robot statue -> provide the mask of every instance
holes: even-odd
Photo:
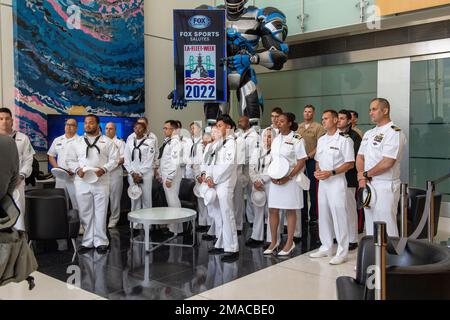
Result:
[[[204,4],[196,9],[226,9],[227,37],[227,86],[229,91],[236,91],[239,104],[239,114],[248,116],[253,127],[259,127],[263,104],[263,100],[258,90],[256,74],[251,65],[260,65],[272,70],[281,70],[288,59],[288,45],[284,43],[288,32],[285,15],[277,9],[272,7],[261,9],[252,6],[246,7],[247,0],[225,0],[225,6],[211,7]],[[208,127],[212,125],[221,114],[229,113],[229,103],[222,104],[209,102],[204,104],[204,110]],[[172,101],[172,108],[176,109],[186,107],[187,102],[183,100],[174,100],[173,92],[168,96]],[[260,40],[263,46],[259,48]]]

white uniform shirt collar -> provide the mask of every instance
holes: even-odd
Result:
[[[385,131],[392,126],[393,126],[393,121],[390,121],[390,122],[382,126],[377,126],[375,127],[377,132],[383,132]]]

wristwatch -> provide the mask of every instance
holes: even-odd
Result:
[[[368,175],[368,171],[364,171],[363,174],[363,175],[366,179],[370,179]]]
[[[335,176],[336,174],[336,170],[332,170],[332,175]]]

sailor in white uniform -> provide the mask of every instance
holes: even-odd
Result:
[[[67,119],[65,125],[65,134],[56,138],[53,142],[47,154],[49,157],[49,161],[50,165],[54,168],[61,168],[65,170],[69,170],[67,165],[66,160],[67,147],[69,143],[79,138],[77,134],[78,124],[75,119]],[[71,171],[70,173],[72,176],[68,179],[55,178],[55,188],[60,188],[64,189],[66,193],[72,204],[73,209],[78,210],[78,205],[76,199],[74,180],[75,177]]]
[[[288,174],[284,177],[276,180],[272,178],[269,192],[268,203],[270,215],[269,219],[271,229],[272,241],[270,245],[264,252],[264,254],[271,254],[277,249],[280,244],[280,238],[278,233],[279,223],[279,209],[285,209],[288,223],[288,235],[287,240],[282,251],[278,252],[278,256],[289,256],[295,247],[295,244],[293,240],[297,217],[297,211],[303,207],[303,191],[295,180],[300,171],[304,169],[307,156],[303,139],[295,133],[299,125],[295,121],[295,115],[291,113],[283,113],[278,120],[280,134],[273,140],[271,149],[272,161],[277,158],[283,157],[288,160],[289,166]]]
[[[19,155],[19,177],[16,189],[19,193],[19,201],[18,206],[20,210],[20,215],[14,227],[16,230],[25,231],[25,220],[24,216],[26,211],[25,206],[25,179],[31,175],[32,171],[33,157],[35,152],[29,139],[26,135],[20,132],[13,130],[13,120],[11,111],[7,108],[0,108],[0,134],[7,135],[11,137],[15,140]]]
[[[106,136],[112,140],[116,146],[118,150],[119,154],[119,162],[117,167],[109,173],[110,175],[110,195],[109,197],[111,214],[108,225],[108,228],[114,228],[117,224],[120,218],[121,208],[120,204],[123,190],[123,170],[122,166],[124,162],[125,142],[117,137],[116,132],[116,125],[110,121],[106,126]]]
[[[175,120],[170,120],[165,122],[163,129],[164,130],[165,140],[159,151],[159,175],[158,179],[162,182],[168,206],[169,207],[181,208],[181,203],[179,197],[179,193],[182,176],[180,165],[181,161],[181,144],[178,136],[176,133],[178,126]],[[169,224],[169,231],[175,235],[183,232],[183,223]]]
[[[250,158],[249,167],[249,173],[252,186],[252,192],[264,192],[266,195],[266,200],[269,193],[270,182],[271,180],[268,174],[268,168],[272,159],[271,154],[272,134],[272,130],[265,130],[263,133],[263,140],[261,144],[258,140],[255,150],[254,149]],[[251,237],[247,240],[246,245],[252,247],[256,247],[264,244],[264,221],[268,214],[268,203],[267,202],[261,206],[254,204],[254,219]],[[251,202],[252,197],[251,195],[250,200]]]
[[[243,167],[243,173],[245,178],[246,184],[244,187],[244,194],[246,194],[246,205],[245,209],[247,220],[251,225],[254,221],[254,213],[253,204],[251,200],[252,187],[252,183],[250,182],[249,165],[250,157],[253,151],[256,147],[257,143],[260,139],[258,134],[255,129],[250,127],[250,122],[248,116],[243,116],[239,118],[239,124],[238,126],[242,131],[241,137],[245,140],[245,163]]]
[[[216,124],[221,137],[216,143],[214,150],[212,169],[207,173],[206,179],[209,188],[215,188],[217,196],[215,201],[220,210],[222,221],[222,233],[215,232],[218,239],[213,250],[219,253],[222,251],[226,254],[220,259],[224,262],[235,262],[239,257],[239,249],[233,203],[234,190],[237,178],[236,165],[236,144],[232,128],[236,126],[234,122],[228,115],[222,115],[217,120]]]
[[[245,141],[239,131],[235,131],[234,136],[236,144],[236,164],[237,178],[235,186],[234,195],[234,200],[235,216],[236,224],[238,235],[242,232],[243,228],[244,218],[246,208],[245,205],[245,199],[244,192],[249,182],[248,177],[244,174],[245,156]]]
[[[320,181],[318,191],[319,225],[319,236],[322,244],[317,252],[310,254],[310,257],[315,258],[330,256],[332,254],[333,238],[335,234],[338,245],[336,255],[328,262],[333,265],[341,264],[346,261],[349,247],[348,215],[347,198],[347,181],[344,173],[354,167],[355,160],[353,142],[349,135],[341,132],[337,129],[338,117],[338,113],[334,110],[325,110],[322,116],[322,124],[327,133],[319,138],[315,157],[316,163],[316,168],[315,177]]]
[[[128,181],[130,186],[134,184],[139,184],[143,192],[140,198],[135,200],[131,199],[131,210],[145,209],[152,207],[152,194],[153,166],[156,159],[156,149],[155,140],[146,136],[146,129],[145,124],[141,122],[137,122],[134,126],[134,133],[135,137],[132,139],[127,139],[127,143],[125,147],[125,158],[124,165],[128,173]]]
[[[400,164],[407,141],[404,133],[390,120],[390,104],[386,99],[380,98],[375,98],[370,105],[370,116],[376,127],[366,132],[361,143],[357,158],[357,166],[359,187],[363,189],[366,185],[366,181],[370,181],[379,200],[373,207],[364,209],[365,217],[366,235],[373,235],[373,221],[385,221],[388,235],[394,237],[398,237],[397,216],[397,208],[400,195]]]
[[[84,122],[85,135],[68,144],[68,148],[66,161],[70,170],[76,173],[75,184],[76,193],[81,223],[85,230],[79,252],[85,252],[95,247],[98,253],[103,254],[107,252],[109,242],[106,232],[107,209],[108,207],[110,178],[108,173],[115,169],[118,165],[119,161],[119,152],[113,141],[100,133],[99,126],[99,118],[94,115],[87,115]],[[95,175],[99,178],[96,182],[89,183],[84,180],[88,168],[94,168]]]

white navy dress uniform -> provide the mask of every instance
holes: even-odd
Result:
[[[48,155],[57,159],[57,163],[60,168],[67,170],[69,170],[66,160],[66,156],[69,142],[70,143],[80,137],[76,134],[72,138],[67,138],[65,134],[64,135],[57,137],[53,142],[48,152],[47,153]],[[73,209],[78,210],[78,205],[76,199],[74,180],[75,176],[72,176],[66,179],[55,178],[55,188],[61,188],[65,190],[66,194],[70,199]]]
[[[187,175],[188,170],[187,168],[190,162],[190,153],[193,143],[192,139],[179,135],[180,142],[181,146],[181,153],[180,158],[181,160],[180,165],[182,176],[182,178],[188,178]]]
[[[159,172],[162,179],[162,182],[168,206],[169,207],[181,208],[181,202],[179,198],[179,191],[182,178],[182,174],[180,165],[181,159],[182,147],[178,135],[174,135],[170,138],[166,138],[160,150],[160,157]],[[169,229],[173,234],[183,233],[183,226],[181,222],[176,224],[170,224]],[[172,185],[169,189],[166,185],[166,181],[171,181]]]
[[[241,231],[243,230],[243,226],[245,210],[245,206],[244,191],[248,182],[248,178],[244,175],[245,153],[245,141],[240,133],[236,133],[235,137],[236,147],[236,164],[237,178],[235,186],[234,194],[234,198],[235,218],[237,230]]]
[[[109,221],[109,226],[115,226],[120,218],[120,213],[121,209],[120,205],[123,188],[123,170],[122,165],[119,165],[109,173],[110,175],[110,194],[109,198],[111,215]],[[125,146],[125,142],[115,136],[112,140],[116,146],[119,153],[119,160],[124,158]]]
[[[259,141],[253,151],[249,161],[250,161],[249,168],[250,184],[252,185],[258,181],[262,182],[266,196],[266,200],[270,190],[270,183],[271,179],[267,172],[272,159],[270,148],[269,150],[260,146]],[[253,205],[254,218],[251,239],[259,241],[264,241],[264,221],[268,214],[268,204],[267,200],[264,206],[258,206],[254,204]],[[252,188],[253,193],[256,189]],[[251,196],[249,200],[251,202]]]
[[[349,237],[347,218],[347,203],[346,199],[347,183],[345,173],[341,173],[320,181],[318,191],[319,225],[319,236],[322,244],[319,250],[320,254],[327,255],[331,255],[331,251],[333,244],[333,235],[335,234],[338,245],[336,256],[341,260],[346,258],[348,253]],[[332,171],[346,163],[355,161],[353,141],[347,134],[341,133],[338,129],[334,135],[330,135],[326,134],[319,138],[317,146],[315,158],[321,171]]]
[[[86,167],[101,168],[107,172],[94,183],[87,183],[76,174],[75,181],[75,187],[81,223],[85,230],[82,241],[82,246],[91,248],[110,244],[106,234],[106,224],[109,194],[110,172],[118,166],[119,158],[119,152],[113,141],[104,135],[100,135],[96,137],[92,137],[85,135],[71,142],[68,146],[67,156],[66,161],[70,170],[75,173]]]
[[[131,174],[136,173],[142,177],[142,182],[140,185],[143,192],[140,198],[135,200],[131,200],[131,211],[142,209],[151,208],[152,206],[152,191],[153,169],[154,163],[156,160],[156,151],[157,147],[155,144],[155,140],[145,136],[141,139],[137,139],[135,136],[133,139],[127,139],[124,156],[124,164],[125,168],[129,174],[128,179],[129,185],[131,186],[135,183]]]
[[[25,178],[27,178],[31,175],[32,171],[33,157],[35,152],[28,137],[24,133],[14,131],[11,137],[15,140],[18,151],[19,157],[19,175],[21,176],[22,180],[16,189],[19,193],[19,201],[18,206],[20,210],[20,214],[18,219],[14,227],[16,230],[25,231],[25,220],[24,216],[26,211],[25,208]]]
[[[154,144],[156,147],[155,159],[158,160],[159,158],[159,148],[158,150],[159,145],[157,136],[152,132],[147,132],[144,136],[149,139],[152,140],[154,140]],[[127,144],[131,141],[131,143],[136,136],[136,135],[133,131],[128,137],[126,141],[126,145]],[[153,168],[156,169],[159,167],[159,161],[155,161]]]
[[[292,210],[303,209],[303,191],[293,178],[283,185],[274,184],[271,181],[268,199],[268,204],[269,208],[285,209]],[[289,173],[293,170],[299,160],[307,158],[307,154],[305,148],[304,140],[294,132],[292,130],[289,134],[285,135],[280,134],[273,140],[271,149],[272,159],[279,157],[283,157],[287,159],[289,163]]]
[[[236,143],[234,135],[230,133],[227,137],[216,142],[213,157],[213,162],[207,173],[207,180],[211,179],[214,182],[217,195],[214,205],[220,209],[222,221],[222,229],[219,234],[218,227],[216,224],[216,235],[218,239],[215,244],[215,248],[223,248],[225,252],[235,253],[239,251],[239,246],[238,242],[233,199],[235,186],[237,178],[236,163]]]
[[[250,128],[247,132],[243,133],[242,136],[245,142],[245,163],[243,167],[243,172],[245,176],[245,180],[249,182],[244,188],[245,193],[247,198],[245,210],[247,218],[250,224],[254,222],[254,211],[253,204],[251,200],[252,189],[252,185],[250,182],[249,165],[250,160],[253,150],[255,150],[258,142],[260,138],[258,134],[254,128]]]
[[[202,141],[202,136],[195,138],[193,138],[190,152],[189,162],[187,166],[187,170],[186,175],[189,178],[195,179],[197,185],[198,183],[197,179],[202,175],[202,168],[204,148]],[[208,212],[207,207],[204,202],[203,198],[197,196],[198,212],[198,226],[204,226],[211,225],[212,219],[208,216]]]
[[[216,234],[220,234],[222,229],[222,217],[220,212],[220,208],[216,206],[216,202],[213,202],[206,205],[208,217],[210,218],[210,227],[207,234],[212,236],[216,236]],[[211,168],[213,164],[214,158],[214,152],[217,142],[211,142],[205,146],[203,154],[203,159],[201,167],[201,175],[205,174],[205,179],[211,171]],[[204,199],[200,197],[199,201],[203,202],[204,207],[205,206]]]
[[[398,231],[396,215],[397,213],[397,207],[400,195],[400,164],[406,143],[406,138],[403,132],[392,121],[383,126],[373,128],[365,133],[358,153],[364,156],[364,170],[367,171],[371,169],[381,161],[385,157],[397,160],[394,166],[385,172],[372,178],[371,183],[377,195],[377,203],[370,208],[364,209],[365,217],[366,235],[373,235],[373,221],[385,221],[388,235],[394,237],[398,237]]]

